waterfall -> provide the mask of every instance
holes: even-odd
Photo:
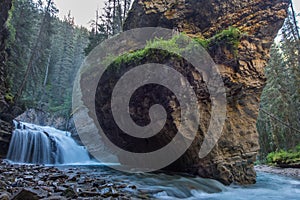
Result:
[[[15,122],[15,129],[13,133],[7,157],[8,160],[15,162],[22,163],[45,164],[60,164],[83,163],[88,163],[91,161],[88,153],[84,146],[80,146],[71,138],[71,133],[65,131],[61,131],[54,128],[45,126],[45,127],[22,122]]]

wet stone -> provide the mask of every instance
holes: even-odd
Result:
[[[26,175],[28,176],[24,176],[24,180],[26,180],[30,181],[34,179],[35,178],[31,175]]]
[[[67,200],[67,198],[60,196],[52,196],[50,197],[44,198],[41,200]]]
[[[9,200],[10,198],[9,194],[7,193],[3,193],[1,194],[0,192],[0,200]]]
[[[131,199],[138,196],[139,191],[133,192],[128,190],[129,185],[121,180],[114,180],[114,183],[107,181],[111,181],[111,175],[108,173],[89,171],[79,171],[83,169],[71,169],[61,170],[52,167],[20,165],[13,165],[0,161],[0,171],[4,172],[0,174],[0,200],[13,199],[29,200],[40,199],[47,199],[51,200],[60,199],[123,199]],[[136,188],[134,185],[130,187]]]
[[[21,190],[16,194],[12,197],[12,200],[37,200],[43,198],[47,196],[48,195],[40,191],[33,190],[33,189],[24,188]]]
[[[62,194],[64,196],[68,198],[73,198],[78,197],[78,196],[77,192],[73,189],[69,188],[65,190]]]
[[[66,179],[67,177],[67,175],[63,174],[56,174],[54,175],[50,175],[48,178],[48,180],[52,180],[55,181],[59,179]]]

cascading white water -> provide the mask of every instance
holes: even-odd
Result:
[[[69,132],[61,131],[51,127],[45,127],[22,122],[15,122],[15,129],[13,133],[11,141],[7,158],[9,160],[20,163],[48,164],[60,164],[83,163],[88,163],[91,161],[89,155],[87,151],[83,146],[79,146],[71,137],[71,135]]]

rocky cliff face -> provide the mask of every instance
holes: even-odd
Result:
[[[125,24],[125,30],[142,27],[157,26],[178,30],[184,32],[193,37],[198,37],[209,38],[221,31],[231,26],[236,27],[247,35],[241,38],[236,56],[223,45],[211,45],[208,50],[213,59],[217,63],[226,87],[227,93],[227,117],[222,136],[218,143],[210,154],[203,159],[199,159],[197,155],[203,138],[203,133],[199,130],[198,137],[188,151],[181,158],[171,165],[167,169],[178,171],[190,172],[204,177],[217,179],[226,184],[234,182],[242,184],[250,184],[255,182],[256,176],[253,166],[259,148],[258,135],[256,128],[256,121],[258,113],[260,96],[265,83],[264,68],[266,66],[269,56],[269,50],[272,43],[283,23],[287,15],[287,11],[289,0],[275,0],[271,1],[259,0],[172,0],[168,1],[156,0],[136,0],[129,15]],[[202,122],[202,127],[206,127],[208,122],[205,118]],[[209,109],[204,112],[206,117],[210,117]],[[202,99],[200,103],[207,106],[207,101]],[[180,68],[180,64],[172,63]],[[193,78],[189,81],[197,82]]]
[[[20,121],[34,124],[42,126],[50,126],[60,130],[65,130],[67,129],[69,124],[67,119],[63,117],[48,113],[41,110],[35,109],[29,109],[17,117],[16,120]]]
[[[1,30],[0,35],[0,112],[4,111],[4,110],[8,105],[5,98],[5,95],[7,91],[6,78],[7,76],[5,68],[5,63],[7,58],[6,45],[6,41],[8,37],[8,32],[5,25],[6,21],[8,18],[8,11],[10,10],[11,6],[11,0],[4,0],[0,5],[0,26]]]
[[[0,158],[5,157],[8,148],[11,135],[11,130],[12,128],[11,123],[11,119],[7,116],[9,115],[8,111],[9,105],[6,98],[5,97],[6,94],[8,89],[6,80],[7,76],[6,72],[5,63],[7,59],[6,45],[6,41],[8,37],[8,32],[6,28],[5,24],[8,18],[8,12],[10,9],[12,5],[12,0],[3,0],[0,4]]]

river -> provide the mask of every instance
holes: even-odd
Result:
[[[214,180],[188,176],[183,174],[179,175],[177,174],[169,175],[162,173],[138,173],[133,174],[116,171],[104,165],[91,160],[86,149],[76,144],[67,132],[57,130],[50,127],[43,127],[26,123],[20,123],[16,125],[8,156],[8,159],[16,163],[37,163],[47,165],[51,167],[54,166],[67,173],[71,171],[78,172],[82,178],[87,175],[93,180],[102,180],[108,182],[126,185],[125,192],[131,195],[137,196],[140,194],[146,194],[148,198],[159,199],[185,199],[192,200],[197,199],[220,200],[229,200],[233,199],[244,200],[248,199],[267,200],[273,199],[280,200],[300,200],[300,179],[293,178],[269,173],[258,172],[257,177],[257,183],[253,185],[245,186],[234,185],[226,186]],[[126,187],[130,185],[135,187]],[[69,163],[77,163],[72,165]],[[84,165],[79,163],[85,163]]]
[[[106,177],[115,182],[121,182],[128,185],[134,185],[143,193],[151,194],[149,195],[155,199],[178,199],[195,200],[199,199],[216,200],[230,200],[234,199],[239,200],[247,200],[251,199],[264,200],[300,200],[300,179],[288,177],[280,175],[262,172],[257,172],[257,184],[246,186],[241,186],[232,184],[231,186],[226,186],[214,180],[196,177],[192,177],[185,175],[169,175],[161,173],[154,174],[152,173],[130,174],[116,171],[104,166],[98,165],[89,166],[85,165],[86,166],[76,166],[77,169],[90,175],[97,177],[97,176]],[[68,169],[72,166],[60,166],[59,168],[63,170]]]

